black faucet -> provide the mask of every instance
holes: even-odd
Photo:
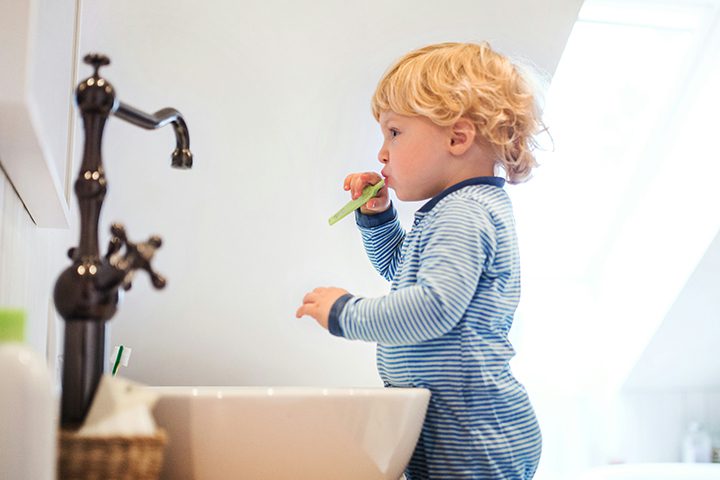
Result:
[[[189,134],[182,115],[174,109],[166,108],[151,115],[144,113],[117,100],[113,86],[99,75],[99,68],[111,63],[107,56],[91,54],[84,57],[84,63],[94,66],[94,74],[79,84],[76,90],[76,101],[81,113],[85,131],[85,142],[82,163],[74,188],[79,203],[80,215],[80,238],[78,247],[68,250],[72,264],[60,274],[55,284],[54,299],[56,309],[65,321],[61,409],[61,422],[64,427],[72,428],[79,425],[85,418],[101,376],[106,370],[107,362],[105,357],[106,323],[117,311],[119,288],[130,289],[134,272],[139,269],[147,271],[155,288],[163,288],[167,281],[152,269],[151,262],[155,252],[161,245],[161,238],[153,235],[146,242],[134,243],[127,239],[124,227],[119,224],[113,224],[107,253],[101,258],[98,243],[98,222],[107,187],[101,156],[101,143],[105,123],[111,114],[143,128],[154,129],[172,123],[175,132],[177,145],[171,157],[171,166],[183,169],[191,168],[193,160],[189,147]]]

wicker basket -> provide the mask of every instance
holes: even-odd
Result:
[[[58,480],[158,480],[163,463],[164,447],[167,440],[167,434],[161,429],[155,436],[125,436],[91,437],[78,436],[74,431],[61,430],[59,438]]]

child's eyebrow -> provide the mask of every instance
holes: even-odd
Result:
[[[388,124],[392,122],[397,122],[398,120],[397,116],[392,115],[388,115],[381,123],[380,121],[380,126],[383,128],[387,128]]]

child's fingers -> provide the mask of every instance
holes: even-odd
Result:
[[[365,172],[367,173],[358,174],[351,179],[350,186],[351,193],[353,199],[359,198],[362,194],[364,188],[369,185],[373,185],[377,183],[381,178],[377,173],[373,172]]]
[[[311,304],[305,304],[300,307],[297,310],[295,315],[298,319],[303,317],[304,316],[308,315],[309,316],[313,316],[311,312],[310,305]]]
[[[349,190],[351,194],[351,198],[356,199],[356,193],[358,186],[362,181],[362,174],[354,173],[356,174],[351,174],[346,177],[344,184],[344,189]]]
[[[306,315],[310,316],[314,318],[315,317],[314,313],[318,306],[314,303],[303,303],[297,310],[295,314],[296,318],[300,318]]]
[[[362,192],[366,185],[366,182],[362,176],[357,176],[354,180],[351,187],[352,198],[355,199],[359,198],[362,194]]]
[[[366,172],[362,174],[361,175],[365,185],[373,185],[377,183],[381,180],[381,176],[375,172]]]
[[[297,309],[295,314],[296,318],[300,318],[305,315],[311,315],[312,317],[311,311],[312,307],[315,303],[316,292],[314,290],[305,294],[302,301],[302,305]]]
[[[303,304],[310,304],[315,303],[317,295],[317,289],[307,293],[303,298]]]
[[[363,207],[368,212],[378,213],[384,211],[388,208],[390,201],[389,199],[387,187],[384,186],[378,193],[375,197],[371,198]]]
[[[309,315],[315,317],[318,309],[319,308],[318,301],[320,299],[320,295],[327,289],[323,287],[319,287],[305,294],[302,301],[303,303],[300,308],[296,311],[296,315],[298,318],[303,315]]]
[[[387,204],[384,202],[380,200],[376,199],[372,199],[366,203],[365,206],[368,210],[375,211],[383,211],[387,209]]]

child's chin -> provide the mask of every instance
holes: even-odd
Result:
[[[393,189],[395,192],[397,198],[401,201],[407,202],[420,201],[426,199],[416,195],[412,195],[405,193],[407,192],[398,191],[397,189]]]
[[[389,186],[388,188],[394,191],[396,196],[398,200],[404,201],[408,201],[408,197],[404,191],[400,190],[399,190],[393,186]]]

